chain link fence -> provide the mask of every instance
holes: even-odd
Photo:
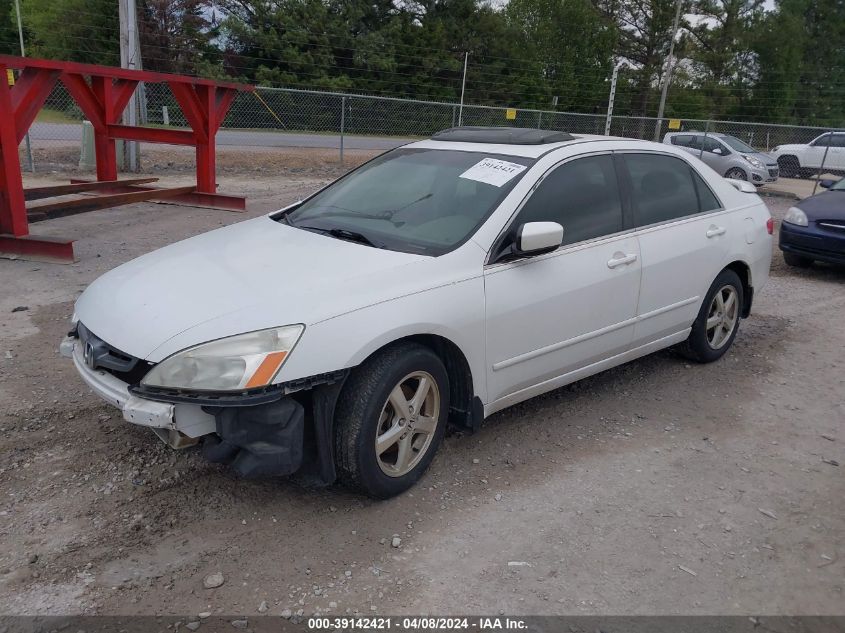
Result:
[[[237,96],[217,136],[218,150],[225,151],[240,148],[317,148],[336,151],[339,162],[347,150],[385,150],[457,125],[525,127],[567,131],[576,134],[604,134],[607,123],[605,114],[586,114],[449,103],[302,90],[259,87],[255,93],[242,93]],[[649,140],[662,140],[667,132],[693,131],[734,136],[763,153],[783,144],[809,144],[833,129],[747,122],[614,116],[609,123],[610,135]],[[31,154],[22,145],[22,161],[26,169],[32,155],[37,171],[39,160],[48,165],[57,162],[50,157],[60,156],[59,162],[73,162],[74,154],[78,160],[82,138],[82,112],[60,83],[52,93],[30,130]],[[146,85],[142,120],[148,125],[186,127],[187,123],[167,85]],[[845,152],[845,148],[838,148],[832,153]]]

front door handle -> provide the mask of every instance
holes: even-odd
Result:
[[[629,264],[637,260],[637,254],[625,254],[617,252],[618,253],[614,253],[614,257],[607,262],[607,267],[613,269],[620,266]]]
[[[722,235],[726,233],[726,227],[720,227],[715,225],[711,225],[706,232],[706,238],[713,238]]]

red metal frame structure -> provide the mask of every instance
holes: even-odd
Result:
[[[42,106],[58,81],[62,82],[94,128],[97,181],[117,181],[116,139],[196,146],[197,184],[193,191],[166,196],[168,200],[238,210],[246,208],[244,198],[217,194],[215,151],[215,136],[237,92],[254,90],[253,86],[208,80],[185,76],[124,69],[105,66],[0,55],[0,205],[0,253],[68,261],[73,261],[72,240],[29,236],[27,212],[18,151],[18,147]],[[120,125],[119,121],[132,94],[140,81],[168,84],[191,129],[184,130]],[[5,81],[7,69],[18,69],[20,73],[13,87]],[[147,188],[121,187],[115,191],[151,191]],[[156,198],[153,190],[148,198]]]

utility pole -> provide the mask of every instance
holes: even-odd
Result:
[[[22,21],[20,4],[20,0],[15,0],[15,4],[19,37],[21,57],[25,57],[25,51],[22,25]],[[35,174],[35,169],[32,152],[31,141],[28,130],[25,136],[25,141],[27,156],[29,163],[30,171]],[[7,78],[0,78],[5,81]]]
[[[140,59],[139,40],[137,25],[137,12],[135,0],[119,0],[120,42],[120,59],[122,68],[141,69]],[[135,141],[124,141],[125,165],[128,171],[135,172],[139,171],[139,143]],[[123,116],[124,125],[137,126],[138,116],[138,102],[136,89],[129,101]]]
[[[468,52],[465,52],[465,55],[463,71],[463,75],[460,104],[458,119],[458,126],[460,127],[462,124],[462,113],[463,109],[466,80],[468,59]]]
[[[677,0],[669,51],[668,60],[668,66],[665,72],[665,78],[663,82],[655,130],[654,141],[659,141],[660,132],[668,90],[674,66],[674,49],[675,41],[679,27],[680,14],[683,0]]]
[[[627,61],[621,59],[614,67],[612,75],[605,126],[604,136],[608,136],[610,132],[617,82],[619,72],[624,65],[629,65]]]

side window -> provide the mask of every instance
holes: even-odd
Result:
[[[676,135],[671,138],[672,144],[679,146],[685,147],[689,147],[693,139],[692,135]]]
[[[715,198],[704,204],[705,200],[699,201],[699,195],[706,195],[709,190],[702,181],[700,189],[693,178],[697,176],[686,162],[678,158],[657,154],[632,154],[623,154],[631,182],[632,201],[634,208],[636,226],[640,227],[684,217],[698,213],[710,205],[719,206]]]
[[[715,153],[714,150],[719,149],[721,154],[724,155],[731,154],[721,143],[710,137],[702,138],[702,140],[704,147],[704,151]]]
[[[614,164],[611,155],[600,155],[573,160],[555,169],[545,177],[522,208],[513,228],[523,223],[539,221],[551,221],[560,223],[564,227],[563,244],[570,244],[618,232],[623,228],[622,210]]]
[[[698,195],[700,212],[704,212],[719,209],[721,208],[721,204],[712,192],[708,185],[704,181],[702,177],[692,168],[690,168],[696,190]]]
[[[826,134],[820,137],[819,137],[812,142],[810,146],[819,147],[824,147],[830,144],[831,134]]]
[[[845,147],[845,134],[833,134],[831,141],[831,147]]]

